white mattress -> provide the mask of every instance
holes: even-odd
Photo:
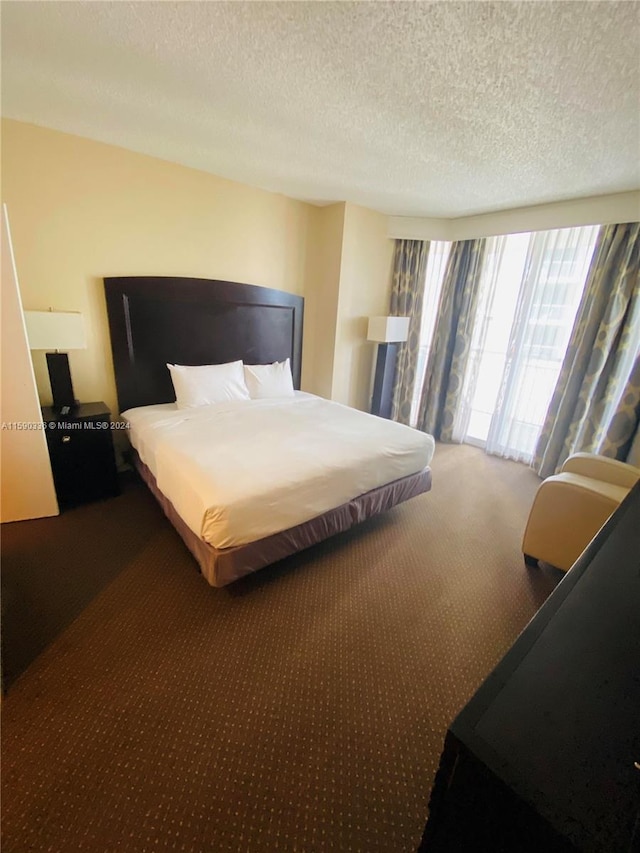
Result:
[[[178,410],[174,403],[136,408],[122,413],[130,426],[130,441],[155,477],[158,486],[193,532],[218,549],[245,544],[302,523],[372,489],[420,471],[430,464],[435,445],[431,435],[298,391],[294,397],[263,400],[237,400],[194,409]]]

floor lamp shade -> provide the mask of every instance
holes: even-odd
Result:
[[[53,350],[57,352],[47,352],[47,361],[54,408],[59,409],[66,407],[73,408],[75,401],[67,353],[59,350],[81,349],[86,348],[86,339],[82,315],[75,312],[25,311],[25,320],[30,350]]]
[[[392,413],[393,387],[395,379],[396,363],[398,344],[407,340],[409,331],[410,317],[377,316],[369,318],[367,339],[378,343],[378,349],[371,406],[371,413],[383,417],[390,418]]]
[[[408,340],[410,317],[375,316],[369,318],[367,340],[382,343],[396,343]]]

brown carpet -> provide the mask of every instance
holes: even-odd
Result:
[[[53,566],[49,594],[56,598],[62,566],[86,567],[90,590],[75,598],[64,588],[60,633],[13,684],[3,702],[3,851],[80,851],[359,851],[393,853],[415,850],[426,818],[429,793],[447,725],[554,587],[561,575],[548,569],[526,570],[518,547],[538,479],[524,466],[488,457],[473,447],[440,445],[435,453],[433,491],[312,549],[223,590],[213,590],[200,578],[188,553],[144,489],[136,484],[112,501],[81,508],[56,519],[5,526],[3,544],[5,560],[43,566]],[[64,628],[83,596],[89,602]]]

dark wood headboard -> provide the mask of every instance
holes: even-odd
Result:
[[[295,389],[300,389],[303,314],[304,298],[283,291],[245,284],[205,279],[158,277],[120,277],[104,279],[113,358],[120,412],[132,407],[175,401],[175,395],[166,363],[190,365],[217,364],[241,359],[247,364],[265,364],[290,358]]]

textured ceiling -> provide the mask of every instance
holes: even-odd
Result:
[[[640,4],[633,2],[82,2],[2,2],[2,114],[117,145],[319,204],[344,199],[391,214],[451,217],[576,197],[640,188]]]

